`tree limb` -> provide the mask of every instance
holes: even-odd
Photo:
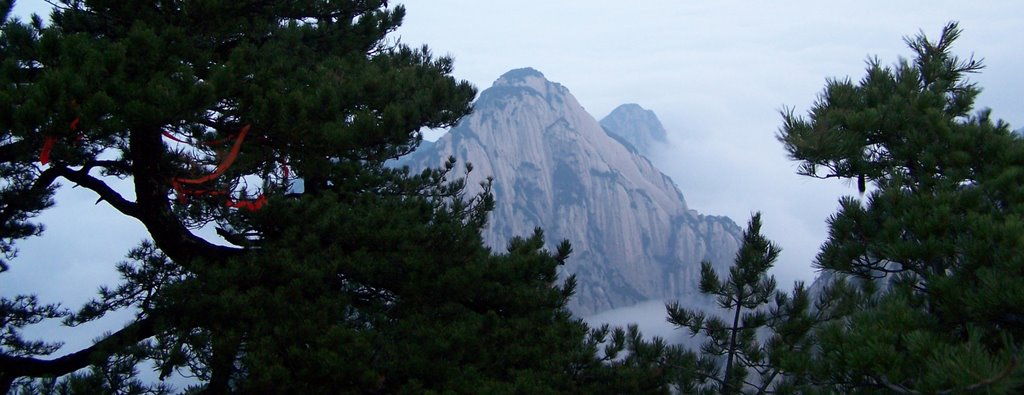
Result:
[[[973,392],[1000,382],[1012,373],[1016,368],[1019,361],[1016,355],[1014,355],[1005,369],[996,375],[982,381],[962,387],[935,392],[937,394],[951,394]],[[921,392],[901,385],[892,383],[883,376],[873,377],[881,386],[894,393],[905,394],[921,394]]]
[[[1019,360],[1015,353],[1011,358],[1010,362],[1004,370],[997,375],[988,379],[957,389],[946,390],[938,392],[938,394],[948,394],[972,392],[997,383],[1008,377],[1018,366]]]
[[[130,173],[130,169],[127,163],[123,161],[119,160],[95,160],[86,163],[83,167],[82,171],[91,171],[91,169],[97,167],[101,167],[107,169],[114,169],[123,173]]]
[[[19,216],[19,212],[27,211],[29,212],[38,211],[47,206],[46,204],[34,207],[32,203],[35,199],[23,198],[25,199],[12,199],[4,203],[3,208],[0,212],[0,224],[4,224]],[[52,168],[43,171],[27,191],[29,196],[45,196],[46,192],[53,184],[59,175],[58,171]]]
[[[89,366],[105,358],[128,345],[134,344],[155,335],[155,327],[150,317],[138,320],[89,347],[55,359],[49,360],[27,357],[19,357],[0,353],[0,392],[6,393],[14,379],[22,377],[59,377]]]
[[[165,151],[159,126],[149,130],[132,131],[129,140],[131,165],[138,208],[138,218],[146,227],[155,243],[168,257],[187,268],[198,258],[202,258],[211,263],[222,261],[245,251],[241,249],[217,245],[193,234],[177,217],[170,209],[168,194],[169,187],[166,175],[170,173],[161,162]]]
[[[138,205],[125,199],[116,191],[109,187],[106,183],[101,180],[91,176],[87,172],[89,168],[84,168],[76,171],[65,167],[53,167],[47,171],[52,170],[62,177],[97,193],[101,199],[107,202],[121,213],[134,218],[140,218]]]

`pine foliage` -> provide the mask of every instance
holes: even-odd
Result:
[[[239,1],[206,0],[152,1],[64,0],[57,2],[49,23],[9,19],[10,2],[3,2],[0,35],[0,198],[0,269],[15,263],[16,243],[43,230],[33,219],[50,206],[58,180],[75,184],[95,193],[99,201],[144,225],[150,236],[118,266],[122,284],[101,288],[96,299],[73,311],[28,295],[1,299],[0,393],[15,385],[31,393],[163,393],[173,391],[161,381],[178,373],[196,378],[188,393],[589,393],[607,383],[620,382],[621,393],[666,390],[665,379],[645,379],[646,366],[660,362],[661,345],[640,340],[615,346],[635,353],[636,379],[623,380],[616,363],[595,356],[605,334],[592,331],[564,308],[575,280],[558,280],[557,271],[572,250],[567,242],[547,251],[542,232],[511,240],[505,252],[495,252],[483,245],[480,233],[494,204],[488,181],[479,194],[467,195],[462,170],[453,163],[417,174],[387,166],[385,162],[411,152],[421,141],[420,129],[449,127],[469,111],[475,88],[451,77],[452,59],[404,45],[391,35],[403,20],[404,8],[373,0]],[[85,348],[53,359],[59,345],[25,339],[23,328],[44,320],[60,320],[73,327],[120,309],[135,309],[134,320]],[[197,235],[198,228],[213,226],[224,240],[214,243]],[[155,366],[158,383],[140,382],[139,369]],[[119,190],[116,180],[127,180],[129,190]]]
[[[748,387],[764,389],[770,385],[777,372],[769,365],[768,350],[758,338],[759,331],[766,329],[770,319],[768,307],[775,297],[776,285],[774,277],[767,274],[782,250],[761,233],[761,214],[753,215],[743,235],[743,242],[726,278],[721,279],[709,262],[703,262],[699,287],[701,292],[714,297],[717,304],[726,314],[721,315],[683,308],[677,301],[667,305],[668,321],[680,328],[687,328],[692,336],[702,335],[706,340],[701,347],[701,354],[696,364],[698,368],[695,381],[685,387],[704,393],[717,393],[736,394]],[[761,374],[752,380],[748,376],[751,372]]]
[[[905,40],[915,56],[888,67],[872,59],[862,81],[830,80],[806,118],[786,111],[779,138],[804,175],[822,178],[858,179],[869,186],[865,197],[841,199],[839,211],[829,219],[829,237],[817,258],[817,266],[845,281],[837,286],[848,288],[836,305],[855,306],[815,331],[820,349],[809,356],[807,381],[836,392],[957,393],[976,390],[994,393],[1019,393],[1021,372],[1019,360],[1024,296],[1024,259],[1019,255],[1024,237],[1022,221],[1024,145],[1004,122],[992,120],[988,110],[971,112],[980,89],[966,78],[982,69],[981,61],[954,56],[951,47],[962,31],[951,22],[934,42],[922,34]]]

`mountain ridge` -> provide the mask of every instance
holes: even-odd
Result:
[[[483,238],[493,248],[503,248],[511,237],[527,235],[536,227],[544,228],[549,246],[567,238],[575,249],[564,271],[577,275],[579,286],[570,306],[575,313],[585,315],[646,300],[676,298],[696,291],[700,260],[709,260],[720,266],[730,264],[739,242],[740,228],[728,217],[707,216],[689,208],[683,196],[671,179],[655,168],[651,161],[609,134],[592,115],[586,112],[565,86],[549,81],[536,69],[526,68],[506,72],[478,96],[473,112],[430,146],[416,152],[404,162],[415,168],[440,165],[450,155],[473,165],[474,171],[468,176],[467,185],[474,185],[488,177],[494,177],[493,190],[497,203]]]

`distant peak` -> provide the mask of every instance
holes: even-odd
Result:
[[[614,111],[648,111],[638,104],[634,103],[626,103],[617,107]]]
[[[637,116],[649,119],[657,120],[657,118],[653,111],[647,109],[635,103],[626,103],[615,108],[609,115],[609,117],[616,116]]]
[[[529,77],[539,78],[546,79],[544,75],[539,71],[533,68],[529,67],[514,69],[509,71],[505,73],[500,77],[499,76],[499,81],[504,79],[513,80],[524,80]]]
[[[653,111],[646,109],[635,103],[619,105],[608,115],[599,122],[608,133],[622,138],[639,151],[642,155],[647,156],[651,155],[653,147],[657,144],[664,144],[668,142],[665,129]]]
[[[663,126],[654,112],[635,103],[627,103],[617,107],[608,115],[602,121],[602,123],[607,122],[627,124],[634,124],[638,123],[647,125],[648,128],[663,130]],[[655,133],[659,135],[664,133]]]

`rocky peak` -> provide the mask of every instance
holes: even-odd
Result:
[[[553,105],[559,105],[567,98],[571,99],[574,105],[578,105],[567,88],[557,83],[547,80],[541,72],[531,68],[522,68],[510,71],[504,74],[495,81],[490,88],[482,92],[477,102],[476,107],[491,105],[495,102],[504,102],[511,98],[530,96],[537,97],[549,102]]]
[[[542,73],[532,68],[527,67],[509,71],[500,76],[492,85],[492,87],[511,86],[519,86],[528,87],[538,92],[543,93],[547,92],[549,86],[554,86],[561,87],[561,85],[550,82],[546,78]]]
[[[607,133],[624,140],[646,157],[650,158],[655,148],[668,145],[667,134],[662,124],[653,111],[644,108],[637,104],[622,104],[599,122]]]
[[[527,68],[504,73],[475,103],[473,112],[430,147],[420,149],[406,163],[415,168],[440,165],[450,154],[463,163],[473,163],[474,170],[467,181],[472,186],[487,177],[493,177],[496,206],[484,235],[487,244],[500,251],[511,237],[529,235],[536,226],[544,229],[550,246],[566,238],[573,244],[574,253],[566,265],[566,271],[576,275],[579,283],[570,307],[574,312],[585,315],[650,299],[673,298],[695,292],[701,260],[729,264],[738,245],[740,229],[729,218],[704,216],[688,208],[682,195],[669,178],[656,169],[648,160],[610,137],[595,119],[582,108],[567,88],[547,80],[539,71]]]

